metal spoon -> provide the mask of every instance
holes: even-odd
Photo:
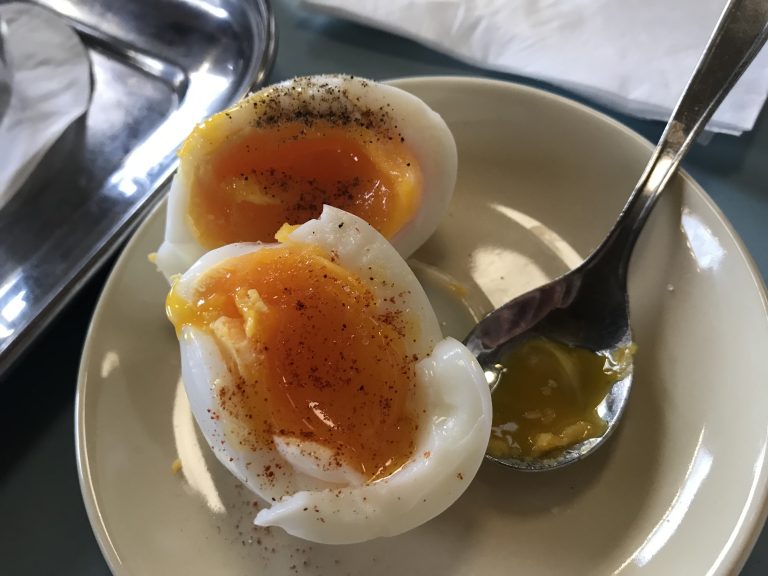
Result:
[[[695,71],[677,105],[645,170],[612,230],[595,252],[574,270],[505,304],[480,321],[465,339],[465,344],[477,357],[486,374],[493,391],[503,376],[499,363],[512,349],[531,337],[541,337],[603,353],[617,352],[632,343],[627,288],[627,271],[633,247],[657,199],[683,157],[716,109],[764,44],[768,35],[768,2],[764,0],[731,0],[725,8]],[[585,457],[602,444],[616,427],[627,402],[632,379],[631,366],[623,379],[615,383],[598,408],[598,412],[608,425],[602,436],[580,442],[551,457],[490,459],[510,467],[527,470],[545,470],[558,468]]]

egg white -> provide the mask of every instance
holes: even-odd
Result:
[[[314,244],[335,252],[337,264],[364,280],[372,266],[378,279],[388,279],[386,286],[379,282],[368,284],[380,302],[378,312],[385,313],[405,306],[391,303],[388,298],[409,290],[405,307],[416,317],[421,330],[415,342],[407,341],[407,354],[428,355],[416,364],[416,400],[426,411],[420,415],[414,453],[401,469],[368,485],[355,472],[344,467],[333,467],[330,452],[323,461],[323,447],[302,441],[300,451],[295,440],[275,437],[276,449],[251,450],[231,441],[221,420],[210,418],[211,412],[220,412],[215,390],[232,379],[213,338],[197,328],[184,326],[181,335],[182,376],[194,416],[216,456],[232,473],[271,506],[262,508],[254,520],[260,526],[279,526],[295,536],[320,543],[345,544],[398,534],[420,525],[448,508],[465,490],[481,464],[489,439],[492,416],[490,393],[483,372],[473,355],[458,340],[442,338],[437,320],[421,286],[403,259],[375,229],[354,215],[326,206],[319,219],[310,221],[293,231],[287,240]],[[257,250],[272,249],[275,245],[241,243],[226,246],[205,254],[177,282],[178,295],[186,299],[192,298],[197,280],[223,260]],[[258,474],[267,466],[280,471],[268,481]],[[303,455],[314,451],[314,459]]]
[[[417,97],[396,87],[350,76],[320,75],[289,80],[253,93],[225,112],[227,120],[224,124],[224,139],[237,137],[250,130],[254,115],[253,103],[275,99],[284,107],[296,106],[295,102],[285,96],[285,87],[298,86],[305,97],[304,103],[319,114],[338,113],[338,107],[343,106],[353,116],[364,110],[375,110],[388,105],[388,111],[420,167],[423,182],[422,197],[414,216],[390,241],[404,258],[408,257],[431,236],[448,207],[455,185],[457,169],[457,154],[455,142],[449,129],[441,117]],[[206,162],[205,156],[193,152],[182,156],[170,189],[164,241],[158,250],[156,262],[159,270],[168,278],[182,272],[206,252],[195,237],[187,215],[192,167],[197,164]],[[346,99],[334,101],[321,97],[322,87],[333,86],[345,91]]]

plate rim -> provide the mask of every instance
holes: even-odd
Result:
[[[107,297],[116,282],[116,274],[134,254],[134,247],[145,233],[149,221],[154,219],[167,205],[167,194],[143,217],[118,257],[101,291],[87,330],[78,370],[74,410],[75,452],[79,486],[90,525],[99,547],[111,571],[117,576],[127,573],[106,528],[93,485],[87,447],[85,410],[87,393],[88,367],[90,363],[97,324],[105,312]],[[708,574],[723,574],[738,573],[743,567],[750,555],[768,517],[768,462],[763,458],[760,468],[753,476],[751,492],[757,499],[750,499],[743,509],[737,525],[712,566]],[[491,87],[521,92],[568,107],[609,125],[644,146],[650,154],[655,146],[651,141],[619,121],[596,109],[569,97],[514,81],[462,75],[420,75],[385,79],[380,81],[408,90],[412,85],[445,84]],[[679,168],[678,173],[712,212],[737,247],[737,256],[742,258],[762,305],[764,321],[768,324],[768,289],[752,256],[738,233],[722,211],[702,186],[685,169]]]

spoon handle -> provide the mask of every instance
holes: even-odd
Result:
[[[680,161],[727,94],[757,54],[768,38],[768,0],[730,0],[724,10],[704,52],[675,109],[645,170],[613,229],[599,252],[617,249],[621,273],[625,274],[632,248],[655,202],[669,179],[674,173]]]

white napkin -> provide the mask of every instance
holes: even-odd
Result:
[[[19,3],[0,4],[0,17],[8,24],[4,45],[13,76],[11,99],[7,110],[0,122],[0,209],[24,182],[50,147],[71,123],[85,112],[89,104],[91,90],[90,65],[87,53],[75,32],[54,15],[44,9]]]
[[[564,87],[620,111],[645,118],[667,120],[699,58],[726,2],[720,0],[299,0],[305,6],[383,29],[415,40],[470,64],[538,79]],[[714,131],[737,134],[751,129],[768,95],[768,50],[763,49],[716,114],[707,128]]]

